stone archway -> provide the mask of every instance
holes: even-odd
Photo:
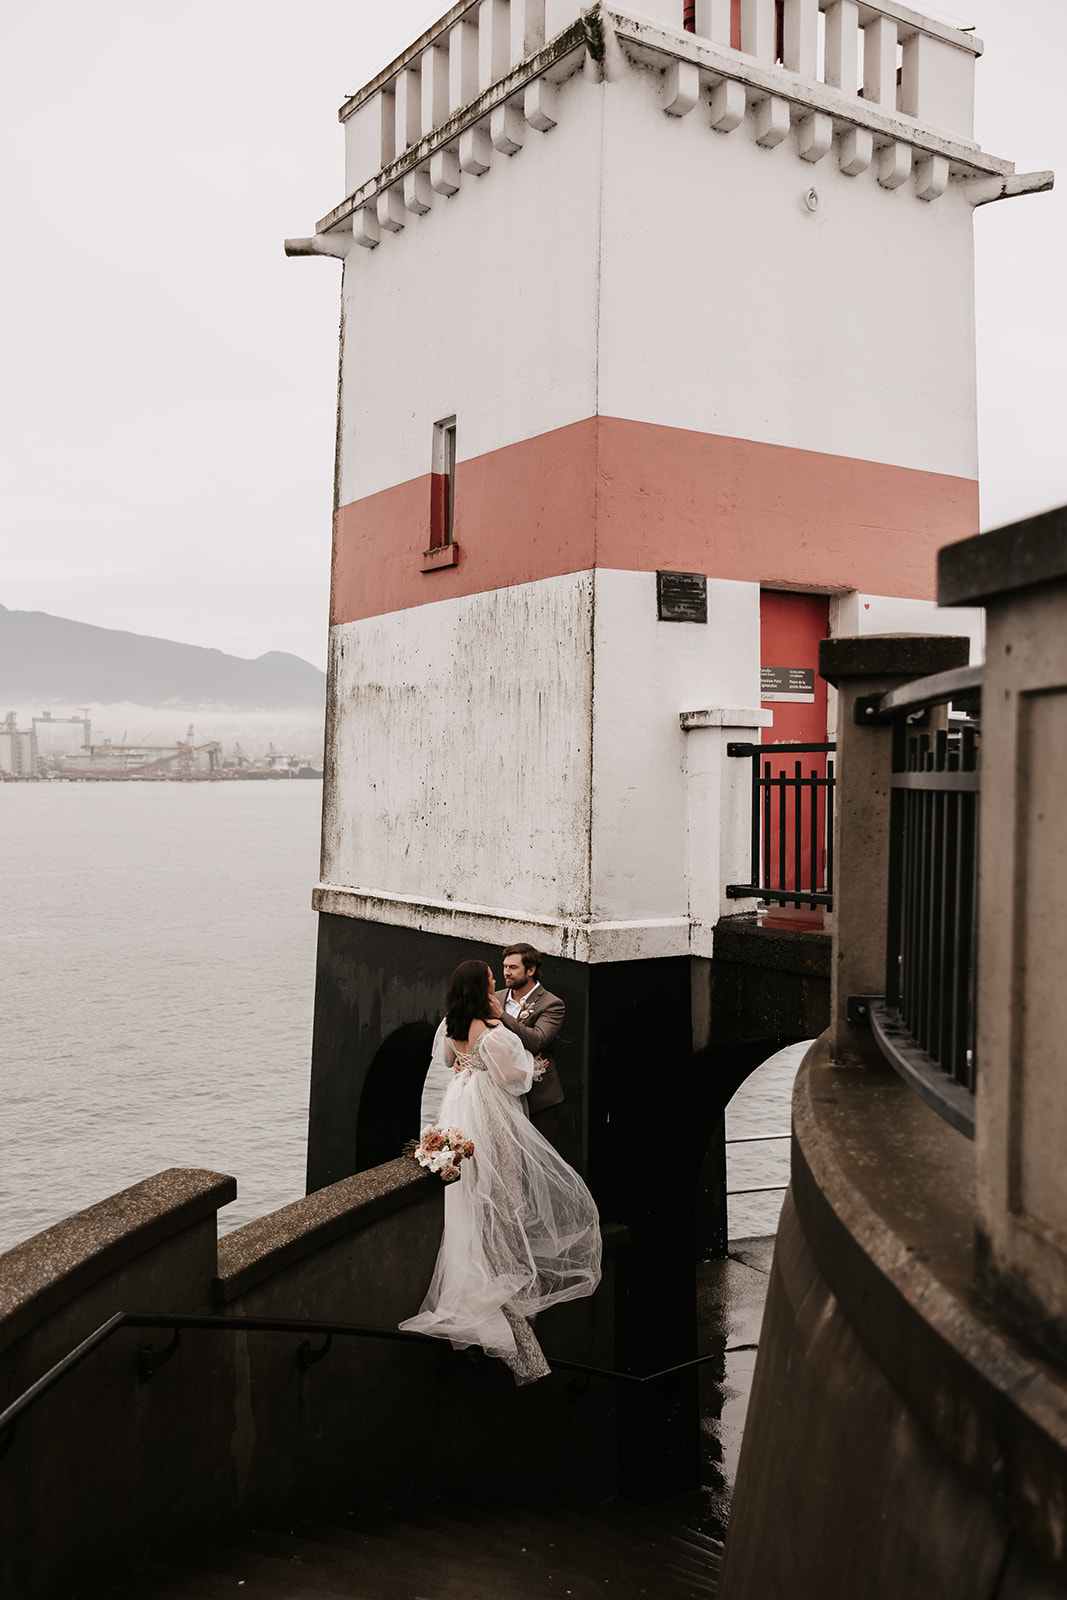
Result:
[[[419,1133],[421,1096],[432,1048],[436,1025],[423,1021],[402,1025],[385,1039],[371,1061],[360,1096],[356,1134],[356,1171],[362,1171],[393,1159],[399,1155],[405,1142]]]

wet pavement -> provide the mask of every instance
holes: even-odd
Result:
[[[725,1534],[755,1362],[775,1240],[773,1236],[732,1241],[728,1258],[701,1264],[697,1272],[697,1296],[701,1353],[717,1352],[721,1359],[709,1361],[701,1370],[701,1445],[705,1530],[722,1539]]]
[[[702,1527],[720,1539],[725,1535],[758,1347],[779,1214],[789,1176],[790,1107],[794,1077],[811,1041],[785,1048],[765,1063],[744,1083],[728,1106],[726,1119],[729,1246],[727,1259],[706,1261],[697,1266],[697,1297],[700,1353],[719,1355],[701,1369]]]

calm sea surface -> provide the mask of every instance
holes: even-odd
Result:
[[[114,1191],[172,1165],[208,1168],[236,1176],[239,1198],[219,1216],[222,1229],[235,1227],[303,1194],[316,926],[309,899],[317,874],[322,785],[314,780],[207,784],[1,784],[0,808],[0,1251]]]

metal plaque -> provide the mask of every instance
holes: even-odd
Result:
[[[762,666],[761,671],[761,703],[789,702],[794,703],[813,703],[815,698],[815,668],[770,667]]]
[[[657,600],[659,620],[677,622],[707,623],[707,578],[705,574],[667,571],[657,571]]]

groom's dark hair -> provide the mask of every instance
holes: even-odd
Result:
[[[518,955],[522,960],[527,971],[532,971],[539,980],[542,956],[534,947],[527,943],[516,943],[505,947],[502,953],[504,958],[513,955]]]

